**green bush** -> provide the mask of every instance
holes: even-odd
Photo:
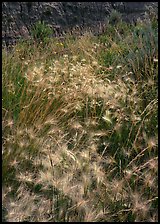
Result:
[[[44,23],[44,20],[43,22],[39,21],[37,22],[36,22],[31,31],[31,34],[32,36],[36,41],[45,43],[49,41],[49,37],[51,37],[53,33],[53,31],[49,26]]]
[[[112,11],[109,17],[109,23],[113,25],[116,24],[122,20],[121,13],[117,12],[119,11],[113,10]]]

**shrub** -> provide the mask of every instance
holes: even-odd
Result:
[[[116,10],[112,10],[112,12],[110,14],[109,18],[109,22],[111,25],[115,25],[119,23],[122,19],[121,13],[120,13]]]
[[[36,22],[31,31],[31,35],[36,41],[45,43],[49,41],[49,36],[50,38],[53,33],[53,30],[47,25],[43,22],[39,21],[37,22]]]

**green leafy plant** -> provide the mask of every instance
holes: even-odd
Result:
[[[110,14],[109,19],[109,23],[113,25],[118,24],[121,20],[122,22],[122,18],[121,13],[120,13],[116,10],[112,10],[112,12]]]
[[[32,36],[36,41],[45,43],[49,41],[49,36],[50,38],[53,33],[53,30],[47,25],[43,22],[39,21],[37,22],[36,22],[31,31],[31,34]]]

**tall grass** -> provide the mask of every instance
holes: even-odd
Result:
[[[24,221],[33,222],[58,222],[62,221],[67,222],[103,222],[158,221],[158,132],[157,92],[158,68],[158,33],[155,23],[151,20],[145,23],[140,22],[135,26],[120,22],[114,28],[110,25],[104,34],[96,37],[88,33],[75,38],[69,36],[63,41],[53,38],[48,45],[26,42],[17,44],[10,54],[3,49],[2,64],[2,97],[3,167],[3,206],[6,210],[5,217],[7,221],[20,222]]]

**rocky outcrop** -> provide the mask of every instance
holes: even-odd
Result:
[[[121,13],[124,19],[129,21],[134,19],[138,16],[142,16],[146,10],[146,5],[152,4],[148,2],[2,2],[2,39],[3,43],[7,44],[16,42],[20,37],[26,38],[30,38],[30,33],[31,27],[38,21],[43,21],[48,24],[53,28],[55,35],[62,35],[65,30],[70,29],[77,26],[82,27],[88,27],[92,28],[96,32],[101,32],[102,28],[99,24],[105,23],[111,11],[114,9]]]

